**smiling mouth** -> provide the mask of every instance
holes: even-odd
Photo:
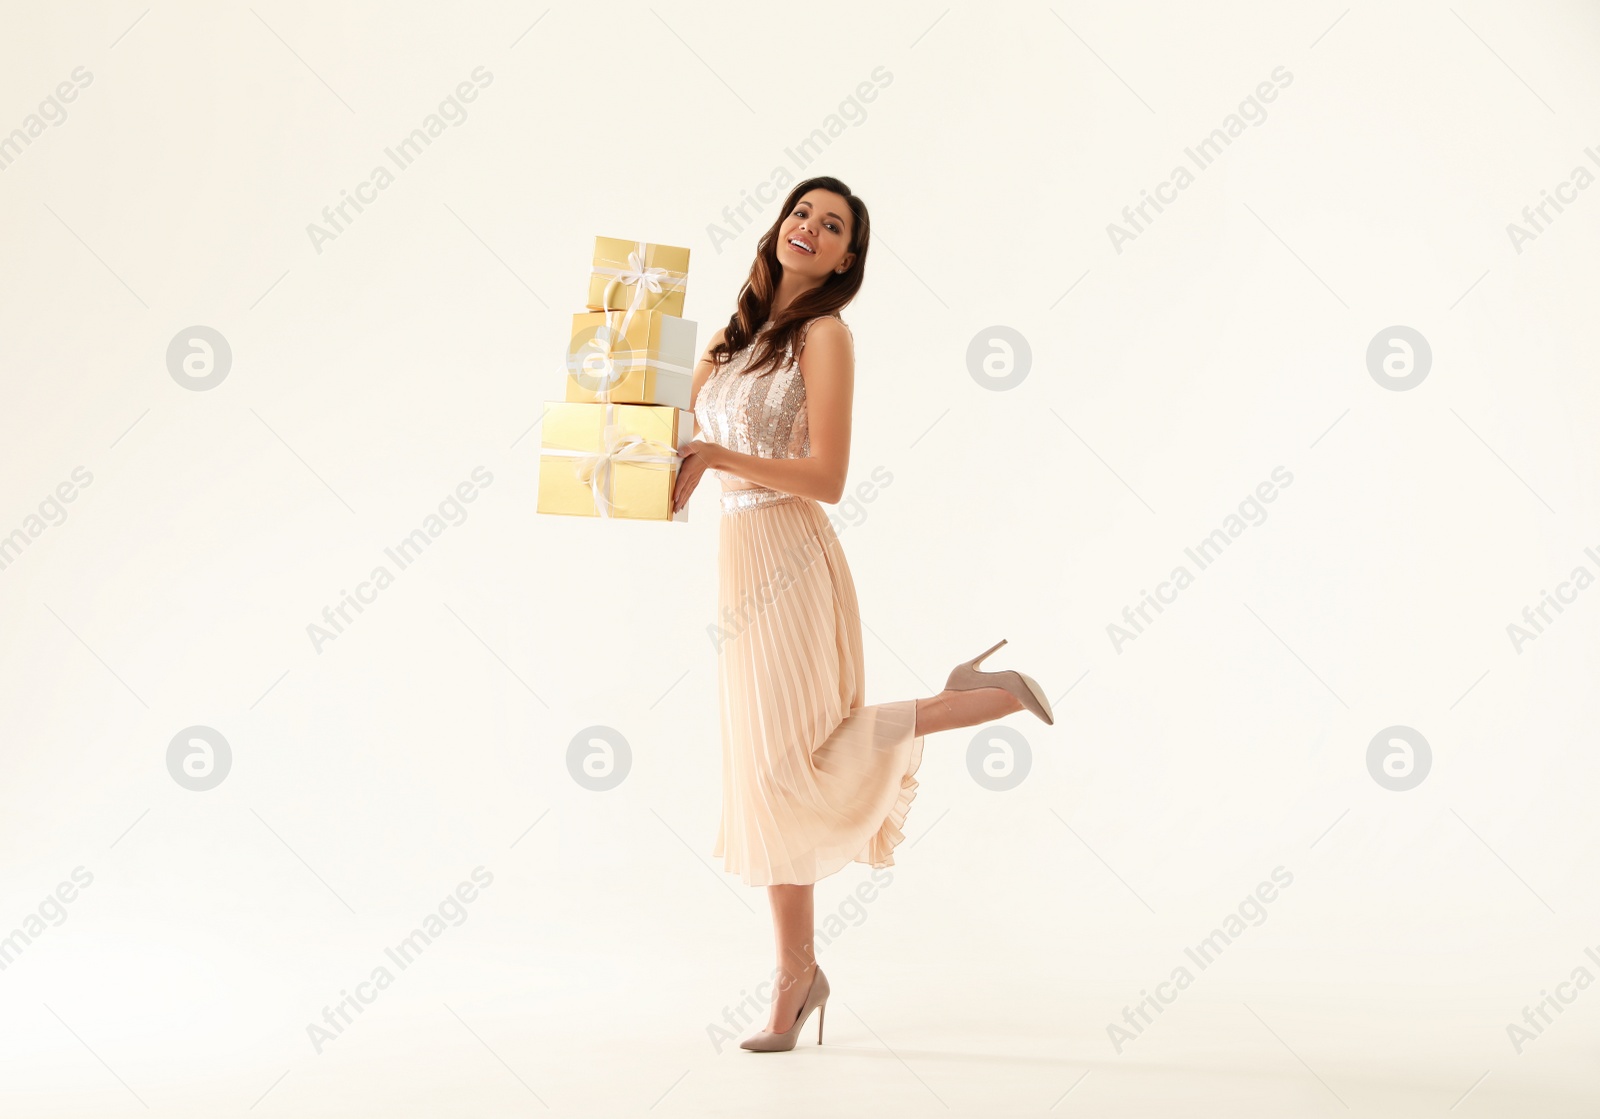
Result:
[[[792,239],[785,242],[788,247],[806,255],[815,255],[815,251],[807,248],[802,244]]]

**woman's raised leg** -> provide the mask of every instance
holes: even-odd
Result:
[[[917,700],[915,734],[920,735],[985,723],[1024,709],[1024,704],[1005,688],[987,687],[943,692],[939,695]]]

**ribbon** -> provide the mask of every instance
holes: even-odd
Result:
[[[611,310],[612,294],[617,285],[633,285],[633,293],[620,324],[616,329],[615,337],[624,338],[635,312],[645,308],[647,293],[659,296],[681,289],[687,278],[686,273],[645,265],[648,243],[640,241],[629,253],[627,267],[593,265],[592,273],[611,277],[604,290],[601,302]],[[598,392],[601,400],[609,404],[611,386],[620,378],[612,356],[613,344],[610,339],[597,345],[594,338],[584,348],[595,347],[606,370]]]
[[[687,278],[686,273],[644,264],[649,244],[641,241],[629,252],[627,266],[622,268],[605,265],[594,265],[591,273],[613,277],[606,286],[602,301],[609,309],[614,285],[636,285],[632,302],[636,307],[643,303],[645,291],[658,295],[664,295],[681,289]]]
[[[612,277],[607,283],[601,302],[610,310],[615,285],[634,285],[633,295],[614,333],[609,323],[580,349],[595,351],[580,358],[586,372],[597,362],[604,369],[597,394],[605,408],[600,451],[546,448],[544,454],[574,458],[574,471],[580,483],[590,487],[599,516],[610,518],[614,507],[611,495],[614,469],[619,463],[653,468],[674,467],[679,461],[678,448],[625,431],[616,422],[610,395],[611,388],[620,377],[615,358],[617,339],[625,339],[634,314],[644,308],[647,293],[658,296],[680,289],[686,281],[686,273],[645,265],[648,243],[640,241],[629,253],[626,268],[595,264],[591,272]],[[664,368],[664,363],[652,360],[648,364]]]
[[[614,421],[613,405],[606,401],[606,415],[601,437],[601,449],[595,452],[572,449],[544,448],[542,454],[574,458],[574,469],[579,482],[590,487],[600,517],[612,517],[614,505],[611,496],[614,467],[619,464],[640,465],[648,468],[671,467],[680,462],[676,447],[633,433],[629,433]]]
[[[626,340],[627,323],[633,312],[631,308],[625,312],[615,309],[605,312],[608,321],[618,315],[622,316],[620,326],[607,321],[568,358],[568,372],[592,379],[598,384],[594,390],[601,400],[609,402],[611,389],[628,373],[641,366],[649,370],[683,376],[692,374],[691,368],[675,363],[648,357],[648,347],[621,346]]]

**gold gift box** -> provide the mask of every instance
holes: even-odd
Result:
[[[609,376],[609,398],[612,402],[668,405],[682,409],[689,409],[695,353],[696,322],[657,311],[611,311],[575,313],[567,351],[566,401],[587,402],[601,400]]]
[[[606,237],[596,237],[587,304],[588,310],[597,311],[627,308],[636,304],[641,310],[660,310],[667,315],[682,316],[690,252],[688,248]],[[665,274],[656,276],[662,291],[653,292],[637,283],[621,282],[623,275],[641,268],[647,272],[663,269]]]
[[[586,462],[581,456],[600,454],[607,420],[616,425],[615,437],[638,436],[651,442],[644,452],[660,457],[683,455],[693,438],[692,413],[669,406],[561,401],[546,403],[547,411],[542,421],[541,456],[536,510],[541,513],[595,517],[607,515],[595,493],[593,483],[580,477],[579,467]],[[624,448],[621,457],[612,458],[609,481],[602,478],[601,492],[611,503],[609,516],[619,518],[688,522],[688,506],[673,514],[672,500],[677,478],[677,462],[629,462]]]

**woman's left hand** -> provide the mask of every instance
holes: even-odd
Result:
[[[706,469],[714,468],[714,463],[710,461],[721,445],[695,439],[688,444],[680,460],[674,493],[672,510],[674,514],[686,506],[700,479]]]

